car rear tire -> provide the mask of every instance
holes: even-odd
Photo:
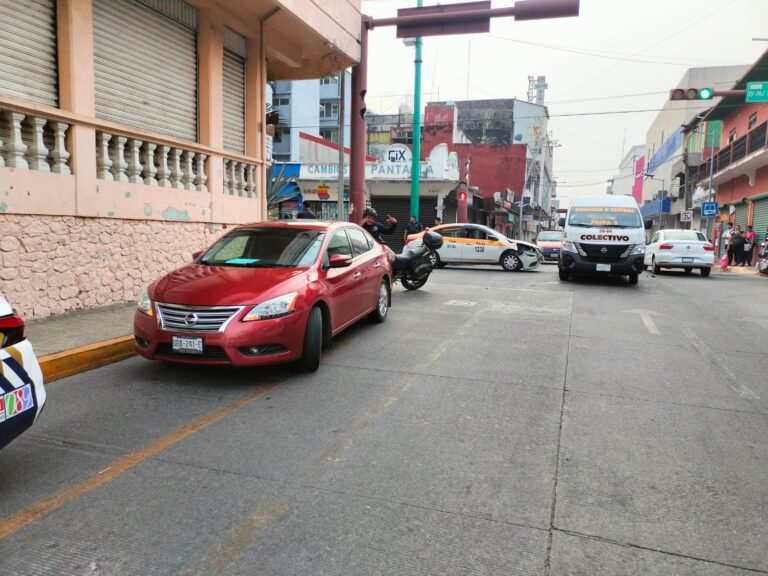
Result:
[[[518,256],[512,252],[507,251],[503,254],[501,258],[501,265],[504,270],[509,271],[516,271],[521,270],[523,266],[522,262]]]
[[[370,320],[375,323],[383,323],[387,318],[390,299],[390,291],[389,286],[386,280],[382,278],[375,309],[369,315]]]
[[[638,284],[639,275],[636,273],[632,273],[628,275],[628,281],[630,285],[634,285]]]
[[[322,313],[319,307],[315,306],[311,311],[308,318],[304,336],[303,349],[302,355],[298,363],[301,370],[307,372],[314,372],[319,368],[322,350],[323,334],[323,328]]]
[[[558,268],[558,272],[559,278],[562,281],[568,281],[570,276],[570,272],[567,270],[562,268]]]
[[[432,264],[433,268],[442,268],[446,265],[442,262],[438,253],[434,251],[431,251],[429,257]]]
[[[701,268],[700,271],[702,277],[708,277],[710,276],[711,268],[709,267],[704,267],[706,268]]]
[[[661,268],[656,265],[655,256],[652,260],[652,273],[654,274],[658,274],[661,272]]]

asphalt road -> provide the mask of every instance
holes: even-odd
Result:
[[[107,575],[201,574],[286,575],[747,575],[768,573],[768,280],[749,276],[643,275],[637,287],[621,281],[584,280],[560,284],[552,267],[529,273],[506,273],[498,269],[442,269],[417,293],[396,289],[389,319],[382,325],[360,324],[340,336],[315,375],[302,375],[289,368],[242,370],[165,365],[136,358],[50,384],[47,408],[35,428],[0,452],[0,574]]]

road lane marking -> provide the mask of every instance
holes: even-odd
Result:
[[[210,547],[200,560],[196,562],[194,567],[183,572],[183,576],[220,576],[228,573],[227,570],[232,562],[236,560],[264,531],[271,523],[285,515],[289,508],[288,502],[280,500],[273,500],[260,507],[245,521],[231,529],[223,539]]]
[[[320,455],[308,468],[309,473],[313,472],[330,462],[339,460],[344,452],[353,445],[358,435],[398,400],[400,396],[408,390],[413,383],[424,378],[421,374],[408,373],[394,384],[352,424],[349,430]],[[457,341],[464,338],[469,327],[478,319],[479,315],[474,314],[453,332],[450,338],[444,341],[420,363],[412,368],[412,372],[424,372],[450,347],[455,346]]]
[[[725,377],[725,381],[732,390],[742,396],[755,400],[760,400],[760,397],[740,380],[736,376],[727,365],[720,361],[706,343],[697,336],[689,326],[684,324],[681,329],[685,335],[699,351],[702,355],[718,367]]]
[[[149,443],[138,450],[125,455],[111,463],[108,467],[96,473],[84,480],[61,489],[48,498],[33,503],[0,522],[0,541],[20,530],[36,520],[123,474],[148,458],[166,449],[193,434],[202,430],[248,405],[286,381],[284,379],[260,387],[239,397],[225,405],[198,418]]]
[[[658,315],[658,313],[651,311],[643,309],[634,309],[630,310],[625,310],[624,313],[634,313],[638,314],[646,329],[650,334],[655,335],[660,335],[660,332],[653,319],[651,315]]]

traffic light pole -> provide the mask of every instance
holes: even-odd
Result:
[[[579,16],[580,0],[518,0],[512,7],[498,8],[476,8],[471,4],[438,6],[439,13],[426,13],[427,8],[420,8],[426,12],[376,20],[362,14],[361,25],[359,63],[353,67],[352,78],[351,118],[350,199],[350,221],[360,223],[365,205],[365,162],[366,150],[365,97],[367,90],[367,68],[368,32],[376,26],[401,26],[421,27],[423,32],[419,34],[409,34],[405,37],[467,33],[478,33],[477,26],[494,17],[512,17],[520,21]],[[415,208],[418,212],[418,200]],[[419,52],[417,59],[422,59]]]
[[[422,38],[420,36],[416,38],[415,49],[415,57],[414,61],[415,67],[414,92],[413,126],[412,145],[412,162],[410,196],[410,214],[415,217],[418,223],[419,216],[420,160],[421,152],[420,148],[421,140],[421,77],[422,55]],[[423,0],[418,0],[417,7],[420,8],[423,6]]]

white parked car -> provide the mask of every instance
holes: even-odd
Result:
[[[35,422],[45,403],[46,396],[41,369],[30,342],[25,338],[23,320],[13,310],[8,302],[0,295],[0,361],[2,365],[0,372],[0,448],[6,445],[27,429]]]
[[[669,229],[658,231],[653,235],[646,248],[644,263],[646,267],[650,266],[655,275],[662,269],[680,268],[691,274],[694,268],[699,269],[701,275],[705,277],[710,275],[711,268],[714,264],[714,247],[701,232],[683,229]]]
[[[533,270],[543,262],[541,252],[534,244],[508,238],[489,227],[477,224],[444,224],[428,229],[443,236],[443,246],[433,253],[433,265],[439,267],[449,264],[475,264],[498,265],[508,271]],[[419,247],[424,232],[407,236],[407,246],[412,248]]]

